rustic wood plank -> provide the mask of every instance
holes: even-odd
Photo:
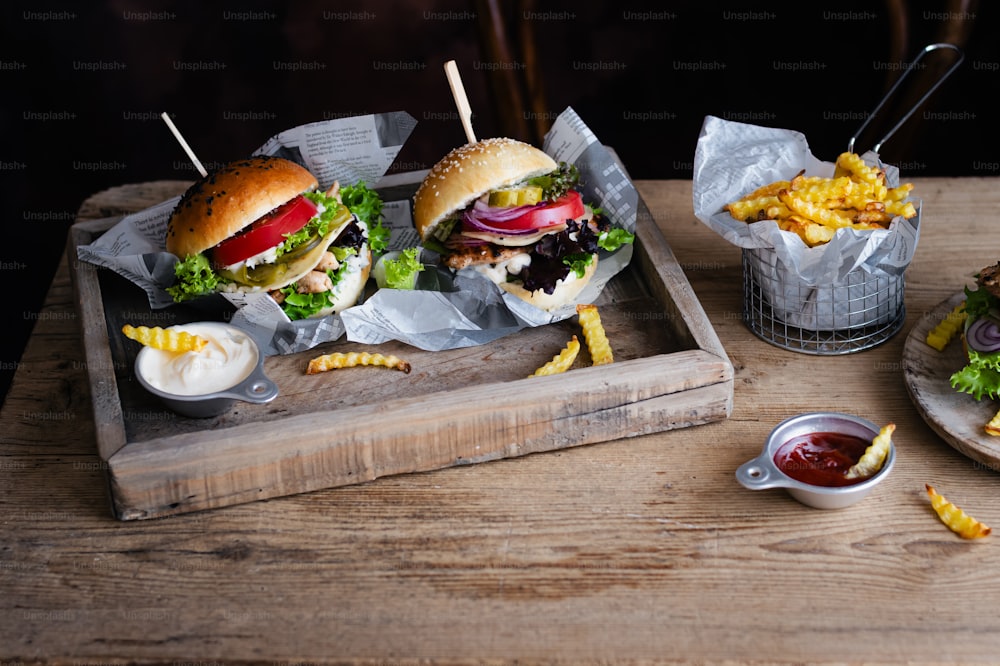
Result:
[[[368,481],[384,476],[482,462],[702,424],[726,418],[731,407],[730,368],[711,354],[697,350],[667,355],[655,360],[621,361],[620,372],[610,373],[605,366],[580,369],[573,374],[471,386],[461,392],[462,408],[441,410],[442,401],[452,401],[455,394],[431,392],[422,398],[400,399],[284,417],[277,421],[253,421],[208,434],[201,430],[131,444],[109,460],[119,517],[145,518]],[[332,440],[321,433],[336,433]]]
[[[70,275],[74,285],[76,311],[79,316],[81,338],[85,341],[84,348],[93,409],[98,450],[102,460],[107,460],[128,442],[123,426],[124,420],[117,379],[122,361],[114,357],[111,346],[104,342],[109,339],[105,315],[105,308],[98,275],[99,268],[76,259],[76,248],[91,241],[92,235],[71,227],[68,240],[67,255],[75,258],[70,263]]]

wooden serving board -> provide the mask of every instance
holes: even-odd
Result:
[[[733,368],[708,319],[644,202],[640,201],[634,256],[629,267],[609,282],[597,304],[616,357],[614,364],[592,367],[585,346],[572,369],[564,374],[530,379],[526,376],[557,353],[574,333],[582,337],[576,318],[511,334],[486,345],[431,353],[395,341],[372,347],[341,340],[300,353],[266,358],[264,371],[279,385],[280,395],[266,406],[238,403],[224,416],[191,420],[169,411],[137,384],[132,373],[136,349],[118,332],[124,323],[164,326],[212,317],[185,305],[151,312],[144,292],[115,273],[75,260],[77,246],[92,242],[120,218],[83,219],[85,213],[115,214],[140,209],[181,193],[189,183],[166,181],[110,190],[103,199],[114,204],[85,206],[71,230],[68,247],[94,409],[99,455],[105,461],[114,515],[123,520],[150,518],[371,481],[384,476],[483,462],[697,425],[728,418],[732,411]],[[363,349],[395,354],[412,364],[410,374],[378,368],[343,369],[312,376],[304,374],[309,358],[323,353]],[[414,174],[380,191],[386,201],[411,197],[421,174]]]
[[[964,299],[964,292],[958,292],[942,302],[913,326],[905,342],[903,356],[903,371],[905,384],[912,400],[923,418],[939,436],[958,451],[993,471],[1000,471],[1000,437],[985,434],[984,426],[1000,408],[1000,402],[987,399],[978,401],[971,396],[951,389],[950,376],[965,365],[965,356],[961,342],[957,337],[941,353],[925,343],[927,333]]]

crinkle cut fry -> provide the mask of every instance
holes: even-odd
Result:
[[[186,331],[170,328],[139,326],[138,327],[127,324],[122,327],[122,332],[127,337],[144,345],[160,350],[175,352],[201,351],[208,343],[206,339]]]
[[[910,219],[916,216],[916,209],[912,202],[906,201],[887,201],[885,203],[885,211],[889,214],[890,218],[896,216],[901,216],[906,219]]]
[[[845,477],[851,479],[867,478],[878,472],[884,464],[890,449],[892,436],[896,428],[895,423],[889,423],[881,428],[879,432],[858,461],[846,471]]]
[[[785,207],[775,194],[758,197],[748,198],[726,204],[725,208],[733,218],[750,223],[778,216]],[[774,215],[770,214],[773,209]]]
[[[391,369],[396,369],[408,374],[411,369],[410,364],[394,355],[384,355],[380,353],[358,352],[334,352],[311,359],[306,370],[306,374],[316,374],[332,370],[362,366],[379,366]]]
[[[778,225],[782,230],[791,231],[801,237],[809,247],[822,244],[830,241],[835,233],[835,229],[807,219],[797,215],[790,215],[785,219],[778,221]]]
[[[838,212],[795,197],[791,192],[784,190],[778,196],[780,201],[786,205],[792,212],[834,229],[851,226],[852,218]]]
[[[839,155],[836,161],[836,166],[841,168],[858,179],[871,184],[884,183],[885,179],[885,173],[881,170],[867,165],[864,161],[858,154],[850,152],[844,152]]]
[[[843,204],[844,199],[852,193],[855,184],[846,176],[833,179],[821,177],[808,177],[801,175],[792,180],[788,191],[794,192],[797,198],[814,203],[820,203],[829,209]]]
[[[580,348],[580,344],[576,335],[573,335],[565,347],[555,356],[550,361],[536,369],[529,377],[544,376],[558,374],[566,371],[571,367],[577,356]]]
[[[929,484],[924,484],[934,510],[944,524],[961,537],[967,539],[975,539],[987,536],[991,533],[991,528],[965,513],[962,509],[958,507],[939,494],[934,487]]]
[[[888,202],[902,202],[907,198],[914,187],[912,183],[905,183],[896,187],[887,189],[885,200]]]
[[[613,363],[613,353],[599,314],[597,306],[590,304],[578,304],[576,308],[578,317],[593,365],[600,365]]]

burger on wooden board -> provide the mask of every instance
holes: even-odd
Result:
[[[985,397],[992,399],[1000,397],[1000,262],[979,271],[975,288],[966,287],[964,310],[966,314],[964,326],[964,339],[967,364],[950,377],[951,386],[960,392],[967,393],[979,400]]]
[[[362,183],[339,190],[336,184],[327,192],[317,191],[318,181],[304,166],[280,157],[256,156],[230,163],[194,183],[181,198],[167,225],[166,249],[180,259],[175,267],[176,282],[167,290],[177,303],[218,292],[268,292],[292,320],[320,317],[336,313],[356,303],[362,294],[372,266],[372,249],[383,250],[389,231],[380,226],[381,200]]]
[[[413,222],[425,248],[438,252],[443,263],[454,270],[473,270],[485,276],[502,289],[548,312],[573,302],[591,279],[597,267],[600,249],[611,251],[634,239],[631,233],[615,227],[597,209],[586,203],[578,190],[579,172],[573,164],[557,163],[544,152],[528,144],[508,138],[491,138],[467,144],[453,150],[430,169],[414,196]]]

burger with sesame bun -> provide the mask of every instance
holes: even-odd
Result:
[[[597,267],[600,249],[613,250],[625,242],[632,242],[632,235],[623,229],[613,229],[598,210],[585,203],[576,187],[580,178],[576,166],[556,162],[544,152],[528,144],[508,138],[492,138],[464,145],[451,151],[429,171],[414,196],[413,218],[424,247],[437,252],[445,265],[457,271],[470,270],[482,274],[504,290],[548,312],[573,302],[591,279]]]
[[[256,156],[230,163],[193,184],[180,199],[167,225],[166,250],[180,259],[175,266],[175,283],[167,290],[177,303],[215,292],[267,292],[292,320],[325,316],[355,304],[361,296],[372,265],[372,245],[385,241],[380,223],[381,199],[362,184],[339,191],[336,184],[327,192],[317,191],[318,181],[307,169],[292,161],[278,157]],[[347,198],[357,200],[359,213],[364,209],[369,215],[354,214]]]

